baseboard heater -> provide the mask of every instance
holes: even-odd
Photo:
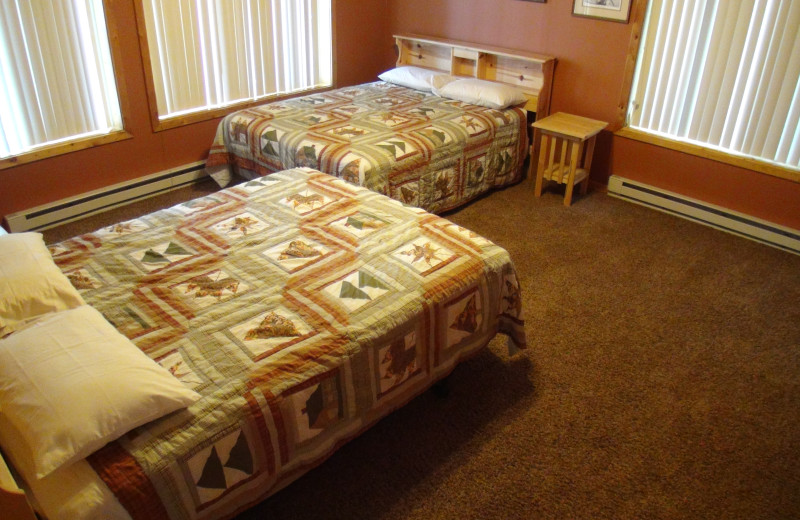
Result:
[[[199,181],[206,176],[204,160],[165,171],[99,189],[76,196],[8,215],[5,219],[10,232],[18,232],[46,229],[159,194],[177,189]]]
[[[792,229],[724,208],[645,184],[612,175],[609,180],[608,189],[609,195],[700,223],[727,232],[796,254],[800,254],[800,232]]]

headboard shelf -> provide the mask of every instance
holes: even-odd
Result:
[[[413,34],[394,35],[398,51],[397,65],[415,65],[443,71],[460,76],[468,76],[500,82],[515,86],[524,91],[528,98],[525,108],[536,113],[536,120],[549,114],[553,74],[556,58],[527,51]]]

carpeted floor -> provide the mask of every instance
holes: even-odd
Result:
[[[492,194],[446,216],[503,246],[511,253],[521,278],[529,348],[509,359],[503,338],[496,338],[482,354],[457,368],[447,381],[448,394],[425,393],[337,451],[329,460],[276,495],[241,515],[240,519],[556,519],[800,519],[800,257],[596,193],[577,199],[571,208],[563,208],[561,195],[552,191],[535,200],[530,179],[521,184]],[[214,190],[209,182],[44,233],[51,242]]]

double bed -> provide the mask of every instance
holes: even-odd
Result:
[[[224,187],[236,175],[250,179],[294,167],[310,167],[344,179],[400,201],[438,214],[453,209],[492,189],[512,184],[522,179],[524,163],[530,147],[527,129],[531,120],[548,115],[554,58],[533,53],[414,35],[394,35],[398,51],[397,68],[380,75],[382,81],[332,90],[262,105],[228,114],[220,123],[207,160],[207,171]],[[409,81],[408,75],[394,74],[410,70],[419,75]],[[425,73],[424,81],[416,81]]]
[[[510,348],[523,348],[526,342],[516,272],[507,252],[489,241],[438,216],[313,169],[293,168],[231,186],[211,195],[49,246],[49,259],[58,269],[48,278],[64,277],[75,290],[61,286],[59,300],[14,324],[0,313],[0,326],[13,331],[0,341],[0,357],[81,334],[82,323],[96,313],[119,337],[114,344],[131,343],[176,386],[176,402],[159,417],[118,429],[94,446],[44,470],[24,417],[30,410],[29,396],[14,388],[15,369],[0,367],[0,446],[21,477],[28,501],[50,520],[92,518],[228,518],[266,498],[321,462],[340,446],[441,379],[500,332],[508,335]],[[109,387],[91,394],[128,394],[124,373]],[[0,507],[20,493],[0,492]],[[81,345],[74,341],[65,353],[76,356]],[[38,240],[32,233],[0,237]],[[110,356],[116,347],[98,345]],[[57,328],[43,340],[45,328]]]

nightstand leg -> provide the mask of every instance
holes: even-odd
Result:
[[[570,142],[571,153],[569,165],[569,174],[566,180],[566,191],[564,201],[564,206],[570,206],[573,192],[576,172],[583,148],[582,143]]]
[[[564,206],[571,206],[571,202],[573,190],[573,185],[568,183],[566,187],[565,197],[563,203]]]
[[[585,156],[584,169],[586,170],[587,174],[586,178],[583,182],[581,186],[581,194],[585,194],[588,189],[590,175],[593,156],[594,147],[595,147],[596,136],[593,136],[588,139],[586,146],[586,152]]]
[[[542,134],[540,143],[538,163],[535,187],[535,196],[540,198],[542,190],[543,178],[548,148],[551,144],[551,138],[544,134]]]

